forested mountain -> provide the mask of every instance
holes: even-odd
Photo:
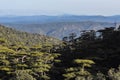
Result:
[[[43,35],[38,34],[34,34],[25,32],[21,32],[14,29],[5,27],[1,25],[0,26],[0,37],[1,37],[5,39],[10,43],[8,44],[14,44],[12,43],[17,44],[23,45],[21,44],[26,45],[30,45],[28,46],[33,45],[41,44],[45,42],[48,42],[52,44],[58,44],[59,42],[59,40],[54,38]]]
[[[54,38],[53,38],[38,34],[29,34],[31,33],[17,31],[11,28],[8,28],[4,26],[0,25],[0,80],[44,80],[48,79],[49,80],[51,75],[50,74],[51,71],[53,67],[55,62],[60,60],[56,60],[56,58],[61,54],[56,53],[52,53],[52,48],[56,45],[62,44],[61,43],[61,41]]]
[[[91,30],[87,30],[81,31],[81,35],[77,38],[75,33],[71,33],[70,35],[63,38],[64,43],[65,45],[61,50],[61,61],[62,65],[59,67],[65,67],[65,71],[61,72],[62,74],[65,78],[65,80],[120,80],[120,66],[118,69],[114,69],[117,68],[120,64],[120,30],[120,26],[116,29],[113,27],[102,29],[97,31]]]
[[[33,33],[37,33],[46,35],[54,37],[61,39],[65,36],[66,36],[72,32],[76,32],[77,34],[81,33],[78,31],[85,30],[97,30],[102,29],[106,27],[110,27],[115,26],[115,22],[119,23],[120,21],[120,17],[119,15],[111,16],[88,16],[80,15],[82,16],[73,15],[69,15],[53,16],[41,15],[39,16],[12,16],[0,17],[0,23],[1,23],[6,26],[12,27],[19,30],[28,32]]]
[[[65,36],[62,41],[49,37],[43,36],[39,34],[29,34],[31,33],[17,31],[11,28],[7,28],[4,26],[0,26],[0,79],[3,80],[119,80],[120,78],[120,67],[118,67],[120,64],[120,42],[119,44],[120,38],[120,27],[119,27],[115,29],[115,27],[111,27],[94,31],[96,30],[85,30],[81,31],[81,35],[79,35],[76,37],[77,35],[74,33],[69,34],[69,36]]]
[[[38,24],[27,24],[21,23],[23,24],[17,23],[19,24],[15,23],[17,24],[11,23],[9,23],[3,24],[9,27],[15,28],[15,29],[28,32],[32,33],[36,33],[43,34],[49,36],[50,36],[61,39],[65,36],[70,35],[68,34],[73,33],[75,32],[78,36],[80,33],[80,31],[85,30],[95,30],[95,31],[100,29],[104,29],[106,27],[111,27],[116,25],[114,23],[102,22],[96,22],[86,21],[84,22],[60,22],[54,23]]]
[[[120,78],[120,69],[116,67],[120,66],[120,43],[119,45],[120,37],[120,28],[118,25],[117,28],[115,23],[103,22],[96,22],[86,21],[84,22],[61,22],[53,23],[35,24],[31,24],[11,23],[7,23],[3,24],[8,26],[7,27],[0,25],[0,79],[3,80],[119,80]],[[57,40],[59,39],[53,38],[56,37],[62,39],[63,41]],[[54,37],[52,37],[48,37],[48,36],[49,35]],[[22,31],[27,31],[25,32]],[[46,34],[44,35],[41,34]]]

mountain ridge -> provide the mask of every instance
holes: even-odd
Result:
[[[25,24],[33,23],[39,23],[40,24],[45,23],[60,22],[72,22],[87,21],[102,22],[120,22],[120,15],[109,16],[95,15],[90,16],[88,15],[68,15],[54,16],[45,15],[41,15],[37,16],[39,15],[36,15],[32,16],[2,16],[4,17],[0,16],[0,23],[27,23]]]
[[[14,28],[21,31],[25,31],[31,33],[36,33],[43,34],[49,36],[50,36],[61,39],[66,36],[67,36],[71,33],[77,33],[75,34],[80,35],[80,31],[85,30],[95,30],[95,31],[100,29],[104,29],[106,27],[114,27],[115,25],[114,23],[104,22],[97,22],[85,21],[83,22],[60,22],[54,23],[38,24],[5,24],[6,26]]]
[[[80,31],[83,30],[95,30],[102,29],[106,27],[116,27],[116,24],[114,23],[119,23],[120,21],[120,15],[108,16],[94,15],[88,16],[90,15],[70,15],[66,14],[68,15],[53,16],[45,15],[35,16],[37,15],[33,16],[18,16],[0,17],[0,23],[6,26],[17,29],[17,30],[24,31],[32,33],[37,33],[45,35],[50,36],[61,39],[65,36],[67,36],[71,33],[77,33],[77,35],[80,35]]]

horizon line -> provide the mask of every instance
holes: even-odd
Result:
[[[120,14],[106,15],[104,15],[100,14],[102,15],[98,14],[89,14],[91,15],[87,14],[83,14],[85,15],[79,14],[81,15],[77,14],[32,14],[24,15],[20,14],[22,15],[12,14],[8,15],[10,14],[6,15],[8,14],[3,15],[5,14],[1,15],[0,16],[1,17],[11,17],[24,16],[96,16],[107,17],[116,16],[120,16]]]

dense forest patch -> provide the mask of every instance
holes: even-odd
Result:
[[[120,62],[120,28],[116,29],[112,27],[110,28],[104,28],[106,29],[96,31],[92,30],[81,31],[81,33],[78,37],[75,33],[71,33],[70,35],[63,38],[63,41],[58,40],[54,38],[48,37],[42,35],[36,34],[31,34],[24,32],[20,32],[13,29],[4,27],[5,26],[0,26],[0,79],[3,80],[120,80],[120,71],[119,66]]]

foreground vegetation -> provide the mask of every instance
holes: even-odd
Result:
[[[14,30],[10,28],[7,28],[3,26],[0,26],[0,79],[5,80],[37,80],[46,79],[50,79],[49,71],[52,71],[52,67],[54,66],[54,63],[60,61],[56,59],[56,58],[61,55],[57,53],[51,53],[51,50],[53,46],[53,44],[55,45],[60,44],[57,42],[61,42],[59,40],[45,36],[36,34],[31,34],[23,32],[21,32]]]
[[[103,30],[96,31],[92,30],[86,31],[82,31],[79,37],[75,37],[78,36],[74,33],[72,33],[68,36],[63,38],[63,42],[60,41],[56,39],[36,34],[31,34],[23,32],[21,32],[2,26],[0,26],[0,79],[3,80],[120,80],[120,66],[119,68],[120,60],[120,42],[119,44],[120,38],[120,32],[119,28],[117,29],[111,28],[107,28]]]

